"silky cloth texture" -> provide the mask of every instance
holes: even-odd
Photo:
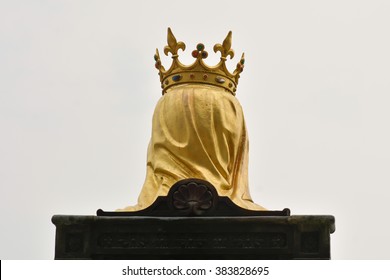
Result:
[[[248,184],[248,138],[242,109],[237,99],[230,93],[220,87],[198,84],[184,84],[172,88],[161,97],[154,111],[152,127],[152,134],[147,153],[147,172],[145,181],[136,206],[130,206],[121,210],[130,211],[139,210],[147,207],[153,203],[158,196],[165,196],[173,184],[182,179],[197,178],[206,180],[215,186],[219,195],[228,197],[237,205],[248,209],[265,210],[262,206],[253,203],[249,193]]]

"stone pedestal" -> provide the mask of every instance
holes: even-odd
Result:
[[[335,231],[334,216],[291,216],[288,208],[281,211],[253,211],[239,208],[227,198],[218,196],[213,186],[203,180],[189,179],[178,182],[174,185],[167,197],[159,197],[151,207],[137,212],[106,212],[99,210],[96,216],[82,216],[54,215],[52,221],[56,227],[55,259],[330,259],[330,234]]]
[[[56,235],[55,259],[330,259],[330,233],[334,233],[334,218],[330,216],[300,216],[278,217],[162,217],[109,217],[87,216],[72,216],[56,215],[52,219],[57,228]]]

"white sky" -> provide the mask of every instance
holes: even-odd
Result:
[[[387,217],[390,188],[390,36],[390,1],[308,1],[106,1],[6,1],[0,3],[0,259],[53,259],[55,230],[50,220],[53,214],[94,215],[98,208],[110,210],[134,204],[144,180],[146,168],[146,151],[151,131],[151,120],[154,107],[160,97],[160,86],[153,59],[155,48],[162,50],[166,43],[166,28],[170,26],[177,38],[188,45],[182,59],[189,64],[192,50],[198,42],[203,42],[209,52],[208,64],[218,61],[218,56],[212,52],[213,45],[223,40],[229,30],[233,30],[233,47],[237,54],[230,65],[232,70],[243,50],[246,56],[246,68],[240,79],[237,95],[244,109],[250,138],[250,190],[255,201],[270,209],[290,208],[293,214],[330,214],[336,216],[336,232],[332,236],[332,258],[337,259],[390,259],[390,224]],[[167,67],[169,58],[162,61]]]

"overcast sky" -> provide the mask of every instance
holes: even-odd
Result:
[[[151,132],[151,120],[154,108],[161,94],[159,81],[153,58],[156,46],[160,49],[164,66],[171,62],[162,53],[166,40],[166,30],[169,25],[178,39],[186,42],[187,50],[181,57],[184,62],[191,63],[191,52],[198,42],[203,42],[209,54],[208,64],[217,63],[219,55],[212,52],[213,44],[222,42],[229,30],[233,30],[233,46],[237,56],[228,64],[232,71],[241,53],[245,51],[246,67],[239,82],[237,96],[243,107],[249,133],[250,147],[249,180],[252,197],[258,203],[270,209],[290,208],[293,214],[326,214],[336,216],[336,231],[332,236],[332,258],[337,259],[390,259],[390,224],[387,216],[390,197],[390,36],[390,1],[329,0],[325,1],[120,1],[34,1],[2,0],[0,7],[0,259],[54,259],[55,228],[50,221],[53,214],[94,215],[98,208],[109,210],[135,204],[146,173],[146,151]]]

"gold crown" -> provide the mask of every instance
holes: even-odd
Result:
[[[236,68],[233,73],[230,73],[225,64],[228,56],[232,59],[234,56],[234,52],[231,48],[232,34],[230,30],[222,44],[214,44],[214,52],[220,52],[221,54],[220,62],[216,65],[212,67],[205,64],[203,60],[208,57],[208,53],[205,50],[204,44],[201,43],[197,44],[196,49],[192,52],[192,56],[197,60],[192,64],[187,66],[181,63],[178,58],[178,50],[181,49],[184,51],[186,46],[182,41],[177,42],[177,41],[170,28],[168,28],[167,40],[168,44],[164,49],[164,53],[168,56],[171,52],[173,61],[171,67],[167,70],[162,66],[158,50],[156,48],[156,53],[154,57],[155,61],[155,66],[159,71],[160,80],[163,94],[171,87],[180,84],[192,83],[207,84],[213,85],[224,88],[234,95],[235,94],[240,74],[243,70],[245,61],[244,52]]]

